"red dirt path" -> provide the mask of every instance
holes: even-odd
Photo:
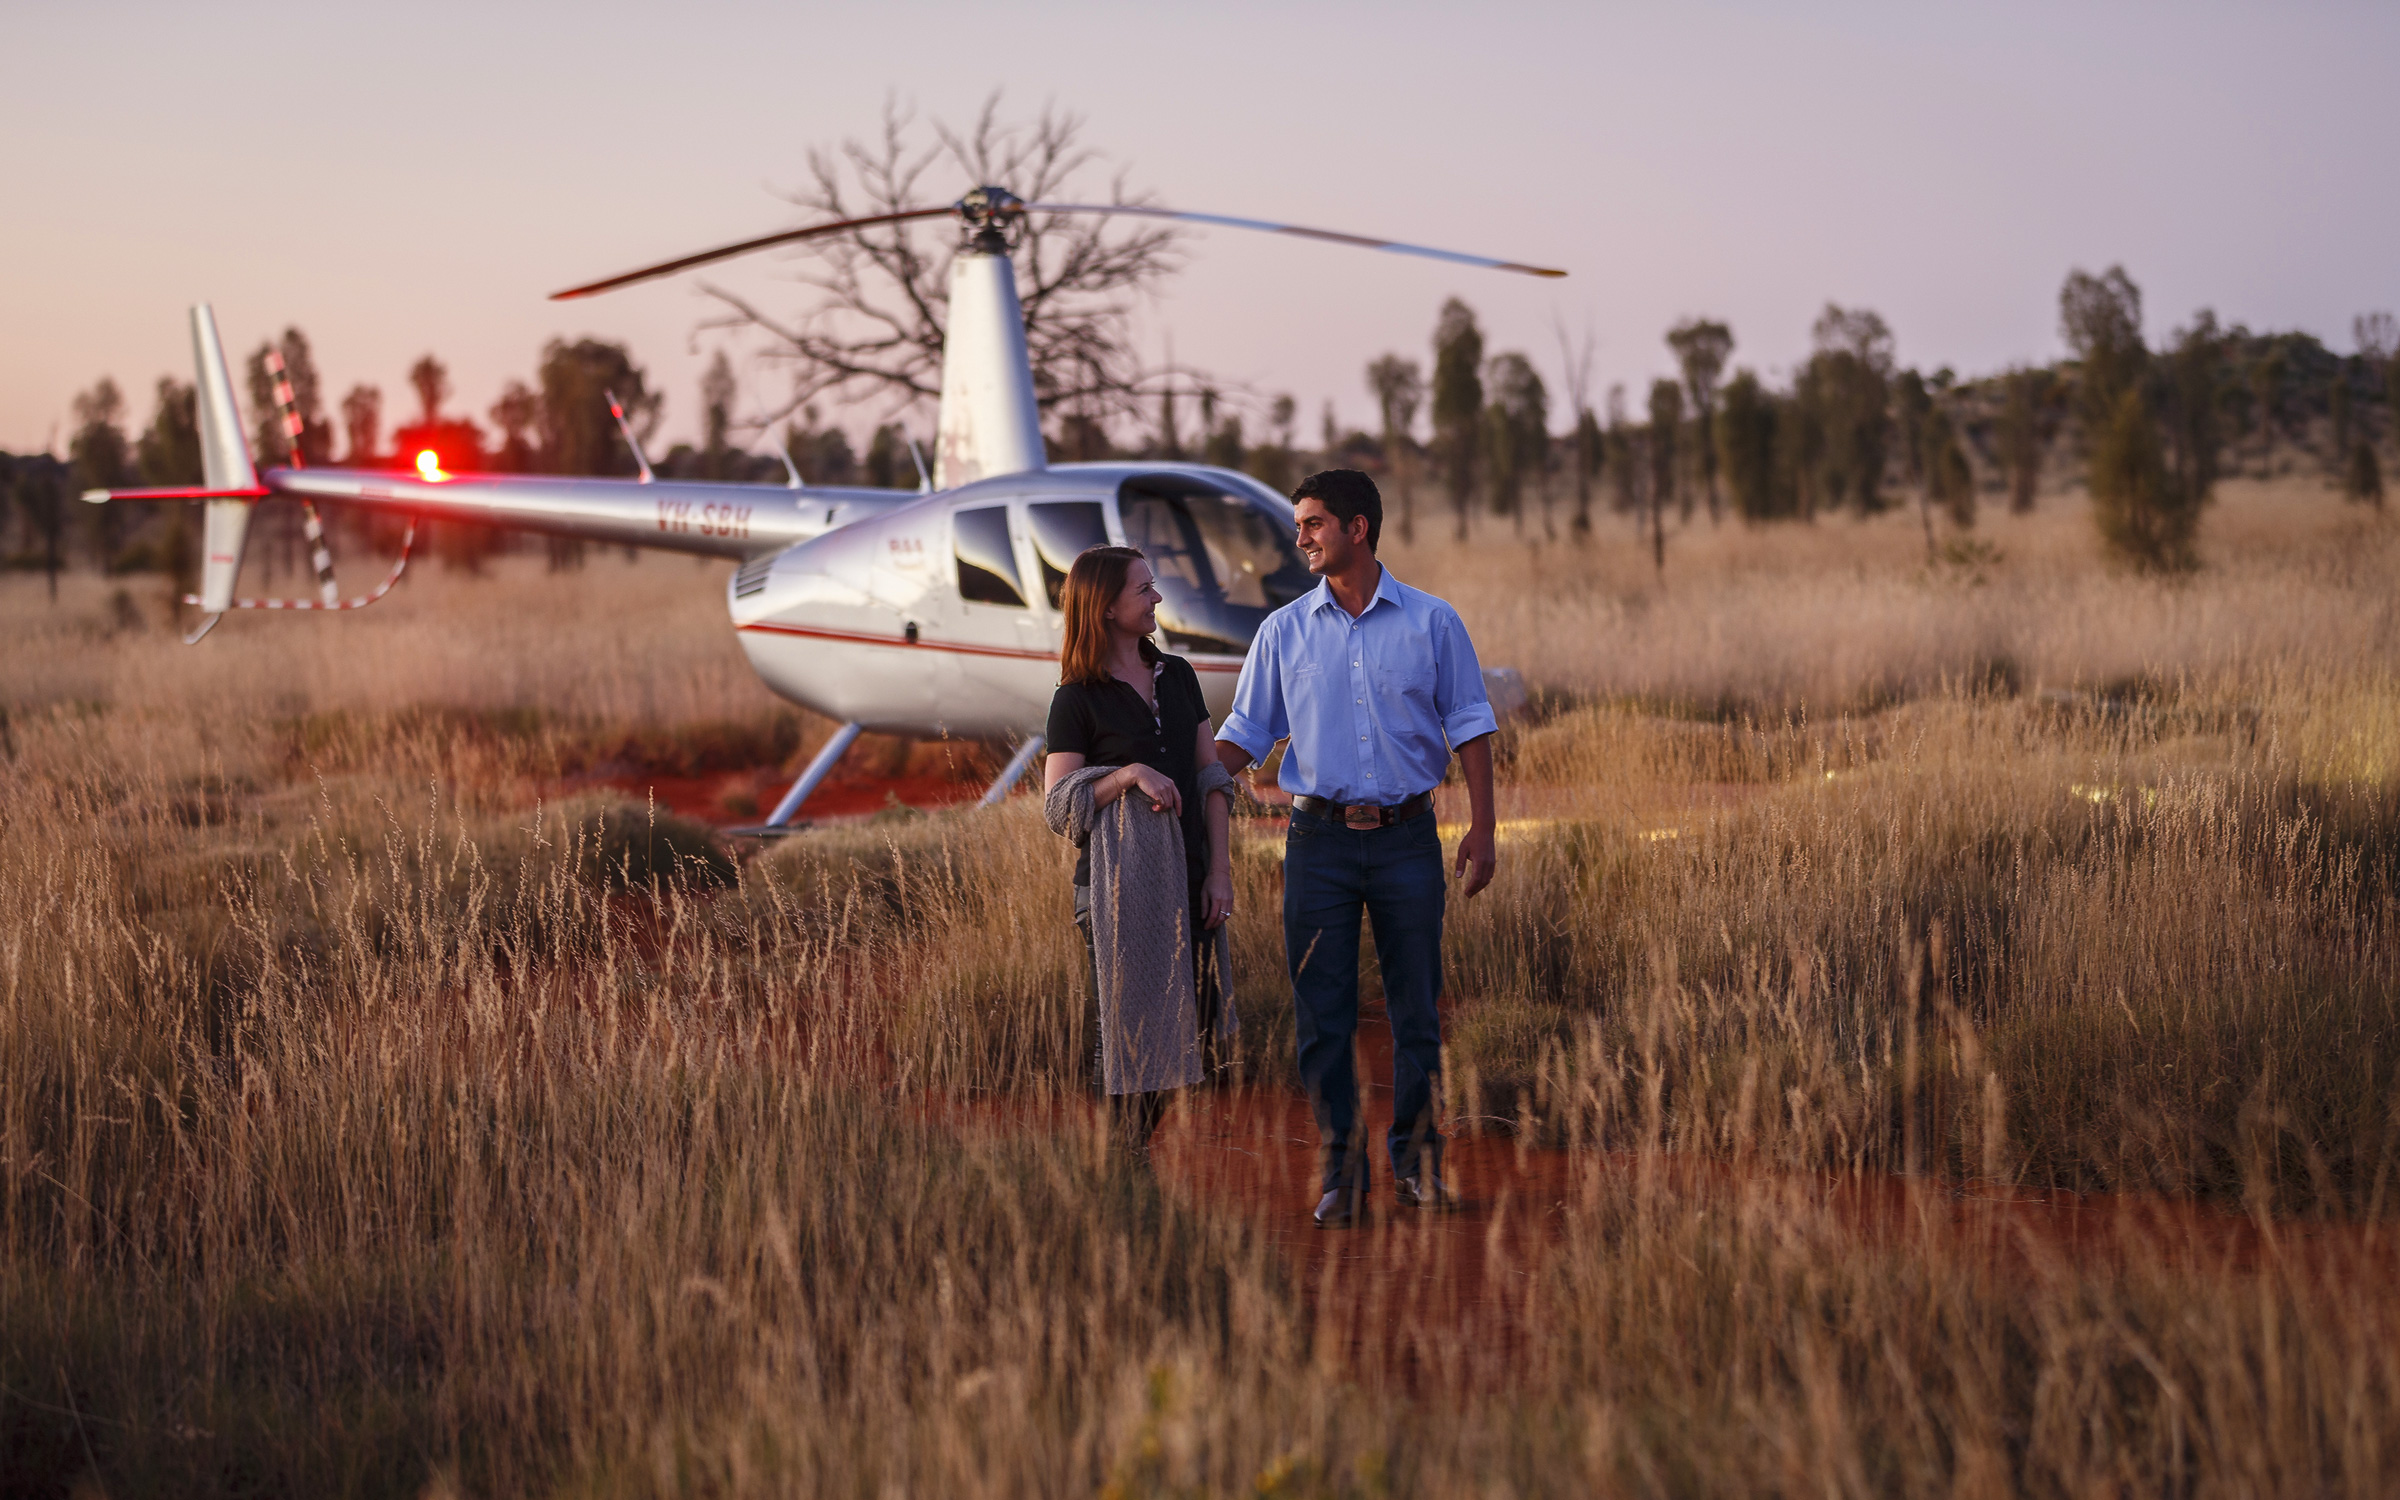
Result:
[[[1193,1202],[1233,1208],[1257,1224],[1294,1273],[1324,1332],[1337,1335],[1356,1369],[1384,1371],[1412,1388],[1450,1390],[1506,1384],[1526,1341],[1529,1295],[1543,1260],[1565,1241],[1569,1202],[1611,1176],[1630,1189],[1643,1167],[1634,1152],[1569,1152],[1496,1136],[1453,1136],[1446,1149],[1449,1174],[1463,1201],[1456,1213],[1430,1214],[1397,1208],[1381,1141],[1390,1119],[1390,1032],[1379,1007],[1368,1006],[1359,1032],[1363,1105],[1375,1176],[1368,1221],[1347,1231],[1318,1231],[1310,1221],[1318,1190],[1316,1130],[1304,1099],[1286,1091],[1248,1087],[1189,1090],[1154,1142],[1154,1168],[1165,1191]],[[2186,1200],[2002,1191],[1938,1180],[1753,1171],[1716,1159],[1668,1156],[1653,1160],[1658,1190],[1671,1199],[1724,1199],[1746,1187],[1781,1189],[1849,1228],[1863,1249],[1903,1248],[1986,1259],[2002,1269],[2033,1277],[2090,1266],[2166,1260],[2201,1269],[2254,1270],[2279,1253],[2316,1274],[2337,1274],[2350,1254],[2389,1243],[2382,1226],[2295,1221],[2260,1222]],[[941,1112],[966,1128],[1054,1129],[1083,1120],[971,1108]]]

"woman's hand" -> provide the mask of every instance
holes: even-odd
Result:
[[[1232,881],[1229,869],[1215,868],[1206,877],[1203,887],[1203,923],[1211,931],[1221,926],[1229,919],[1233,909]]]
[[[1163,773],[1149,766],[1137,763],[1125,768],[1125,773],[1130,779],[1130,789],[1137,789],[1151,800],[1155,811],[1172,813],[1181,816],[1180,793],[1174,781]]]

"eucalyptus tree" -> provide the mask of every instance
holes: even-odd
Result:
[[[1724,385],[1715,430],[1715,446],[1735,513],[1748,522],[1761,522],[1790,512],[1779,482],[1777,456],[1779,403],[1751,371],[1743,369]]]
[[[737,461],[729,435],[733,426],[737,385],[726,353],[721,348],[714,353],[702,377],[701,386],[704,437],[703,472],[709,480],[724,480],[732,477]]]
[[[1919,443],[1925,470],[1924,488],[1931,503],[1944,509],[1955,527],[1970,530],[1976,523],[1976,492],[1973,471],[1947,403],[1936,398],[1929,403]]]
[[[441,407],[452,391],[452,383],[446,365],[430,352],[418,358],[408,371],[408,379],[420,402],[420,425],[431,427],[440,420]]]
[[[646,439],[654,429],[663,408],[663,395],[650,390],[647,375],[622,344],[587,337],[572,343],[554,338],[545,345],[537,372],[540,460],[547,472],[563,475],[628,476],[637,470],[608,405],[612,397],[619,403],[636,437]],[[421,401],[429,387],[418,387]]]
[[[136,463],[143,484],[155,486],[196,485],[203,481],[201,439],[198,425],[196,388],[190,383],[164,376],[156,383],[154,416],[136,444]]]
[[[2110,551],[2139,570],[2168,571],[2191,567],[2198,520],[2216,479],[2220,440],[2218,413],[2223,398],[2225,336],[2205,309],[2179,335],[2162,371],[2143,339],[2140,290],[2120,266],[2096,277],[2075,269],[2061,286],[2061,331],[2079,361],[2079,400],[2091,449],[2088,479],[2097,527]]]
[[[1709,319],[1686,319],[1670,330],[1665,339],[1679,363],[1693,418],[1696,459],[1712,523],[1720,520],[1721,510],[1717,479],[1717,455],[1714,434],[1718,387],[1735,342],[1727,324]]]
[[[1899,432],[1902,464],[1910,487],[1916,491],[1928,560],[1934,557],[1937,545],[1931,514],[1933,500],[1927,462],[1927,440],[1934,403],[1920,374],[1914,368],[1902,371],[1892,385],[1892,404]]]
[[[153,418],[136,444],[136,464],[142,483],[155,486],[196,485],[204,481],[201,434],[199,429],[196,388],[188,382],[164,376],[157,382]],[[197,586],[197,560],[188,505],[160,506],[166,513],[157,545],[171,582],[169,608]]]
[[[377,462],[380,454],[382,407],[382,393],[377,386],[356,383],[343,398],[341,408],[345,439],[344,464],[353,467],[370,466]]]
[[[68,448],[74,487],[78,492],[122,486],[132,474],[132,449],[122,425],[125,408],[123,395],[113,378],[103,376],[89,389],[74,396],[72,406],[76,426]],[[91,511],[89,538],[95,565],[105,570],[112,560],[118,539],[116,523],[122,507],[104,506]]]
[[[2053,412],[2057,381],[2050,370],[2019,368],[2005,375],[2000,434],[2001,459],[2008,477],[2012,511],[2025,514],[2034,508],[2042,469],[2055,423]]]
[[[1575,489],[1575,510],[1571,529],[1579,541],[1588,537],[1590,530],[1590,506],[1592,493],[1606,463],[1606,438],[1591,402],[1591,368],[1596,339],[1588,329],[1580,341],[1569,334],[1562,320],[1555,325],[1562,359],[1562,370],[1572,416],[1571,463]]]
[[[1883,509],[1882,483],[1891,435],[1890,387],[1894,366],[1892,334],[1882,317],[1868,309],[1847,309],[1829,302],[1811,329],[1815,350],[1795,386],[1803,422],[1812,430],[1808,450],[1811,505],[1848,506],[1865,515]]]
[[[2388,425],[2396,445],[2400,445],[2400,320],[2387,310],[2358,315],[2352,324],[2358,357],[2368,366],[2371,384],[2381,382],[2388,409]]]
[[[540,397],[521,380],[511,379],[505,385],[499,397],[489,409],[488,416],[502,442],[493,462],[503,472],[532,472],[537,462],[532,436],[538,429],[541,417]],[[372,416],[366,434],[368,452],[372,451]]]
[[[1483,335],[1472,309],[1455,296],[1442,304],[1433,338],[1434,366],[1431,413],[1437,461],[1442,469],[1455,511],[1457,538],[1466,539],[1469,509],[1475,490],[1477,453],[1484,402],[1482,379]]]
[[[1525,354],[1511,351],[1496,356],[1487,367],[1484,441],[1491,481],[1491,505],[1495,513],[1509,516],[1520,534],[1524,526],[1524,489],[1530,480],[1543,499],[1546,534],[1555,535],[1549,516],[1547,477],[1549,437],[1547,429],[1548,393],[1539,375]]]
[[[1386,353],[1366,366],[1366,380],[1378,406],[1384,462],[1399,500],[1398,532],[1404,542],[1414,541],[1413,500],[1415,459],[1412,434],[1414,419],[1426,393],[1422,366],[1395,353]]]
[[[1667,503],[1680,492],[1678,458],[1683,409],[1682,391],[1675,379],[1654,380],[1648,398],[1649,425],[1647,435],[1650,462],[1649,513],[1655,568],[1663,575],[1664,548],[1663,525]]]
[[[1621,513],[1639,514],[1643,508],[1644,463],[1637,461],[1638,434],[1629,416],[1625,387],[1619,383],[1611,385],[1607,399],[1608,421],[1605,431],[1606,458],[1605,472],[1609,481],[1614,508]]]

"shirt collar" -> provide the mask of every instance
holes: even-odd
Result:
[[[1378,603],[1388,601],[1397,605],[1403,603],[1402,587],[1387,565],[1380,565],[1380,575],[1376,590],[1370,601],[1367,612],[1371,612]],[[1328,607],[1339,608],[1330,586],[1330,580],[1321,580],[1308,598],[1310,612]]]

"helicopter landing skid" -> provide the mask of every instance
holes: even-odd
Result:
[[[770,824],[730,827],[719,830],[724,836],[755,839],[765,842],[771,842],[809,830],[816,825],[805,822],[794,822],[780,825]]]
[[[800,806],[826,778],[862,732],[862,725],[852,720],[840,726],[796,779],[764,824],[726,829],[727,835],[772,840],[799,832],[811,825],[792,821]]]
[[[1012,758],[990,785],[981,799],[981,805],[990,806],[1003,801],[1044,748],[1045,738],[1044,734],[1036,733],[1027,738],[1017,749]]]

